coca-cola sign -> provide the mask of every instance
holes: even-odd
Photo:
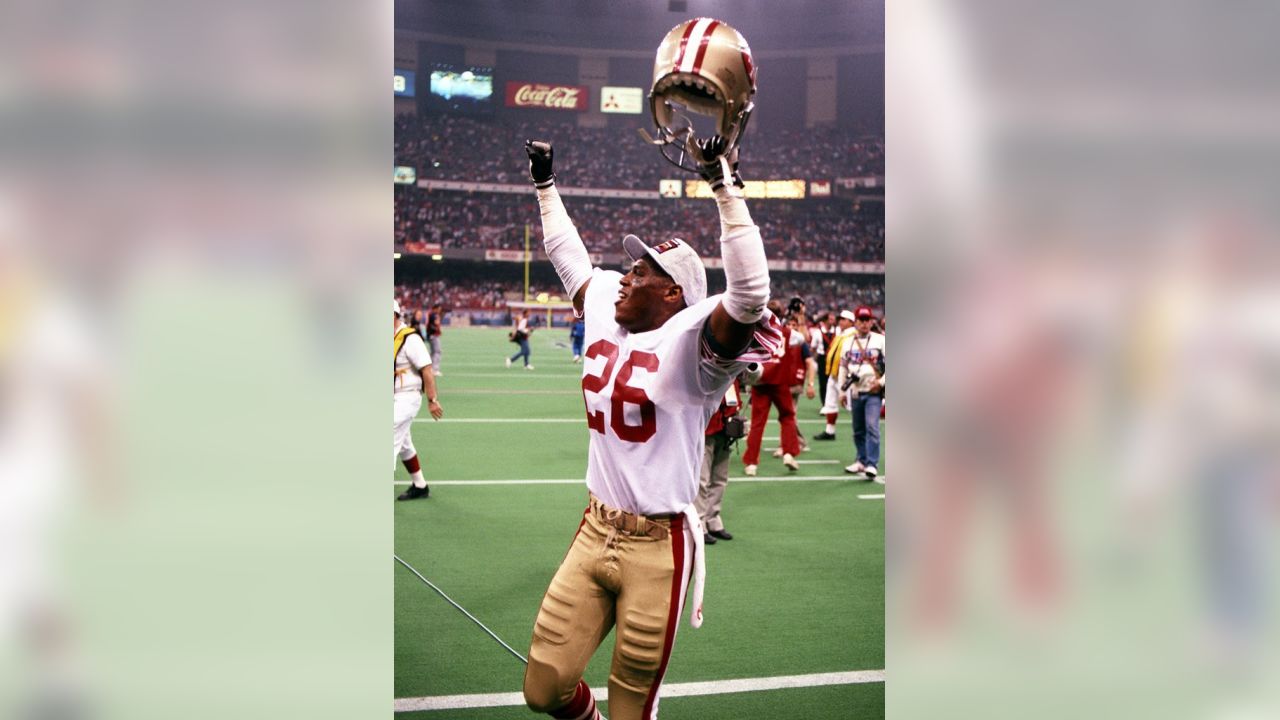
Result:
[[[557,85],[516,81],[508,81],[506,87],[506,105],[510,107],[518,107],[559,110],[586,111],[589,92],[587,86]]]

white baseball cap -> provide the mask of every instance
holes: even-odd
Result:
[[[855,317],[854,313],[848,310],[844,310],[840,313],[839,317],[851,321],[856,321],[857,318]]]
[[[707,280],[705,268],[697,252],[680,239],[673,238],[653,247],[646,246],[637,236],[629,234],[624,237],[623,248],[632,261],[647,257],[673,278],[675,283],[681,287],[687,307],[706,299]]]
[[[400,305],[398,301],[393,299],[393,311],[396,316],[400,316],[402,313]]]

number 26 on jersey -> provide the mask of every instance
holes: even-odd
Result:
[[[604,338],[593,343],[585,352],[585,359],[605,358],[605,364],[597,375],[586,374],[581,381],[589,429],[603,434],[607,433],[604,407],[609,409],[608,428],[619,438],[625,441],[640,443],[647,442],[656,432],[656,407],[642,388],[629,385],[634,368],[639,368],[654,374],[659,366],[658,357],[652,353],[636,350],[631,353],[613,375],[620,348]],[[639,406],[639,425],[628,425],[625,412],[626,404]],[[612,386],[606,395],[605,390],[612,378]],[[594,403],[590,394],[597,396]]]

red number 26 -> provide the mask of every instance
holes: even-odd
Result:
[[[658,370],[659,362],[657,355],[643,351],[633,351],[618,370],[610,395],[610,420],[609,425],[620,439],[630,442],[644,443],[656,433],[656,407],[642,388],[629,385],[633,370],[639,368],[652,373]],[[593,343],[585,352],[585,358],[590,359],[605,357],[605,364],[598,375],[587,375],[582,378],[582,385],[589,428],[602,434],[606,433],[603,410],[592,411],[586,397],[587,392],[602,393],[616,364],[619,347],[607,340],[601,339]],[[624,410],[627,403],[640,406],[640,425],[627,425]]]

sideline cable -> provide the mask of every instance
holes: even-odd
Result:
[[[404,560],[393,554],[393,558],[416,576],[455,608],[464,614],[504,648],[527,666],[528,660],[504,641],[474,616]],[[602,720],[607,720],[606,716],[597,708],[598,717]]]
[[[394,559],[415,575],[444,599],[476,624],[504,648],[526,665],[528,664],[528,660],[499,637],[479,620],[430,581],[404,560],[393,554]]]

